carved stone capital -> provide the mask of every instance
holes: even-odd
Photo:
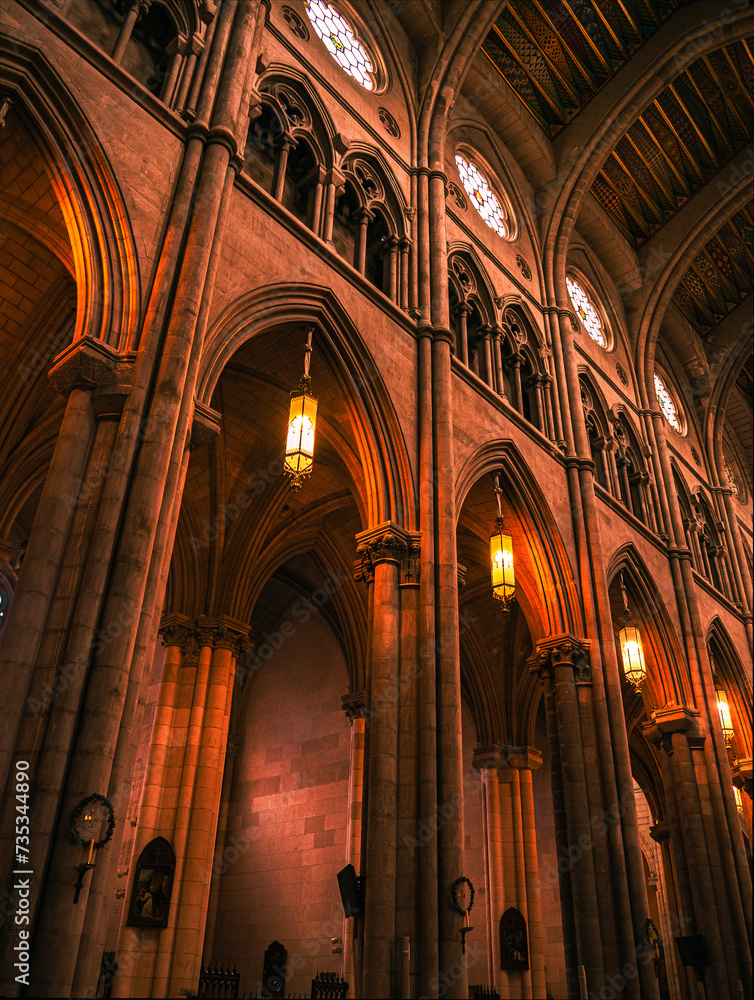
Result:
[[[348,718],[352,723],[355,718],[365,718],[366,714],[366,694],[362,691],[345,694],[341,696],[342,708]]]
[[[537,644],[535,656],[530,668],[542,676],[545,671],[549,673],[558,666],[569,666],[574,670],[575,678],[579,683],[589,683],[591,679],[591,670],[589,662],[590,641],[566,633],[561,635],[548,638]]]
[[[99,340],[87,335],[76,340],[57,356],[48,376],[51,383],[58,392],[67,395],[74,389],[92,389],[118,382],[118,371],[121,355],[113,348]]]
[[[217,649],[222,648],[230,650],[236,657],[249,647],[249,638],[250,628],[247,624],[226,616],[215,618],[200,616],[197,622],[201,645]]]
[[[162,617],[160,625],[160,633],[165,646],[176,646],[181,649],[181,665],[194,665],[198,662],[200,647],[199,634],[194,620],[178,613],[170,613]]]
[[[385,523],[356,535],[358,557],[355,576],[357,580],[363,580],[368,583],[373,579],[373,568],[378,562],[393,561],[399,565],[401,573],[401,585],[415,585],[419,583],[420,563],[420,535],[408,532],[392,522]]]

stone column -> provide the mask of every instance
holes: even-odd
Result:
[[[171,57],[170,62],[160,93],[160,98],[167,107],[171,107],[179,72],[186,52],[186,38],[179,36],[170,41],[166,50]]]
[[[174,883],[173,900],[176,928],[170,972],[169,995],[180,995],[183,991],[195,989],[198,979],[207,915],[214,849],[217,831],[224,759],[227,744],[236,659],[243,650],[249,627],[226,617],[218,619],[199,618],[198,623],[202,651],[211,650],[206,685],[194,774],[184,772],[184,778],[193,778],[190,791],[184,798],[187,824],[182,878]],[[176,826],[176,845],[180,830]]]
[[[592,849],[592,835],[587,794],[587,785],[574,671],[586,662],[590,643],[565,634],[540,642],[537,647],[537,666],[540,672],[546,672],[552,691],[557,742],[554,747],[559,756],[562,772],[562,791],[565,810],[565,822],[576,950],[576,964],[585,967],[589,991],[598,991],[604,988],[604,973],[597,892]],[[576,970],[568,971],[573,982],[576,978]]]
[[[151,4],[151,0],[132,0],[128,6],[124,21],[122,25],[113,50],[112,59],[116,64],[120,64],[122,58],[135,26],[143,17],[148,11]]]
[[[206,966],[216,957],[214,950],[215,934],[225,851],[225,847],[235,761],[242,744],[241,737],[232,734],[228,736],[223,772],[221,796],[213,863],[212,868],[210,893],[202,957],[202,964]]]
[[[336,197],[344,191],[345,179],[344,174],[335,168],[331,168],[326,177],[325,202],[324,213],[322,219],[322,230],[321,235],[324,242],[332,245],[332,236]]]
[[[375,216],[369,209],[364,207],[357,209],[352,216],[358,227],[357,231],[353,266],[364,276],[366,267],[367,233],[369,224],[373,221]]]
[[[467,320],[472,308],[467,303],[463,302],[456,305],[453,312],[458,324],[455,348],[457,357],[464,365],[468,366],[468,343]]]
[[[502,338],[503,332],[501,326],[497,325],[494,328],[494,336],[493,345],[497,392],[503,399],[507,399],[505,391],[505,384],[503,371],[502,352]]]
[[[272,186],[272,196],[278,201],[282,201],[288,159],[290,151],[297,146],[297,141],[293,136],[288,133],[283,133],[274,141],[278,151],[277,158],[275,164],[275,168]]]
[[[326,173],[323,167],[318,165],[310,172],[304,183],[310,184],[307,211],[307,224],[312,231],[318,235],[320,231],[323,205],[324,186]]]
[[[359,878],[362,874],[362,855],[366,708],[364,691],[342,696],[342,706],[350,722],[351,731],[350,750],[347,847],[347,862],[352,864]],[[359,941],[358,928],[363,926],[363,917],[344,918],[345,928],[343,942],[344,964],[344,977],[349,984],[348,996],[361,997],[361,976],[363,936]]]
[[[482,335],[484,348],[484,356],[485,380],[491,389],[495,390],[495,373],[493,363],[492,340],[492,329],[489,324],[485,324],[480,331]]]
[[[173,109],[180,113],[183,109],[186,102],[188,92],[197,63],[198,54],[203,45],[195,36],[192,36],[187,42],[184,51],[185,56],[180,81],[177,88],[175,98],[172,104]]]
[[[519,413],[522,413],[522,389],[521,384],[520,369],[522,361],[522,356],[516,349],[506,360],[507,366],[511,374],[513,399],[512,404]]]
[[[501,791],[498,775],[498,768],[503,760],[498,746],[484,747],[475,748],[472,763],[480,773],[483,811],[486,903],[486,922],[489,984],[498,990],[505,988],[500,962],[499,935],[498,930],[500,918],[505,908],[505,889],[503,863],[503,841]]]
[[[412,243],[411,238],[404,237],[398,240],[398,245],[400,257],[400,307],[405,311],[409,310],[410,276],[409,272],[410,254]]]
[[[693,907],[693,924],[688,913],[681,934],[701,933],[705,937],[711,965],[704,972],[703,977],[710,997],[734,995],[735,982],[729,980],[726,961],[732,934],[730,920],[718,904],[709,855],[698,785],[689,740],[698,740],[698,711],[674,704],[652,713],[652,724],[644,728],[648,738],[662,747],[669,759],[665,796],[673,798],[673,808],[669,815],[673,854],[687,888],[686,892]]]
[[[396,681],[400,659],[400,627],[399,566],[407,547],[407,534],[395,524],[388,522],[359,534],[357,539],[364,580],[371,579],[370,594],[372,606],[370,648],[368,767],[365,916],[364,928],[363,995],[367,997],[391,996],[395,970],[396,842],[397,829],[399,687]]]
[[[419,855],[425,848],[419,825],[420,744],[419,602],[421,567],[421,536],[417,533],[408,533],[400,566],[399,581],[401,616],[399,732],[398,737],[399,758],[398,763],[396,937],[399,942],[408,937],[410,942],[410,963],[414,972],[418,972],[417,957],[420,919]]]
[[[529,937],[529,958],[532,995],[535,999],[546,995],[543,935],[535,823],[532,774],[542,765],[542,754],[530,746],[509,751],[509,759],[511,766],[517,769],[519,774],[522,817],[526,900]]]
[[[384,262],[387,257],[387,268],[388,274],[387,289],[386,293],[391,300],[397,304],[398,300],[398,239],[394,235],[386,239],[383,244],[380,255],[383,260],[383,267],[385,266]]]
[[[670,848],[670,828],[667,820],[660,820],[649,829],[649,835],[660,847],[661,874],[658,898],[658,907],[660,914],[660,935],[663,942],[665,963],[671,995],[681,997],[688,986],[686,974],[679,970],[677,949],[675,945],[675,937],[684,931],[679,919],[681,910]]]

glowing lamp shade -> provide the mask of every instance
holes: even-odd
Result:
[[[737,786],[733,786],[735,800],[737,809],[740,814],[743,814],[744,810],[743,800],[741,790]]]
[[[311,472],[313,465],[314,444],[317,408],[317,397],[307,391],[299,389],[291,394],[284,469],[292,478],[291,486],[295,491],[302,487],[303,481]]]
[[[727,746],[730,744],[734,735],[734,730],[731,716],[726,694],[724,690],[717,690],[717,705],[723,736]]]
[[[622,654],[624,673],[626,678],[638,691],[647,674],[644,658],[640,632],[636,626],[628,624],[619,632],[619,640]]]
[[[503,530],[501,526],[496,526],[490,537],[491,578],[494,597],[501,602],[502,610],[507,612],[515,593],[515,578],[512,537]]]

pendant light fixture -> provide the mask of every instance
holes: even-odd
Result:
[[[734,735],[734,730],[729,706],[725,690],[719,689],[716,691],[717,707],[721,724],[722,732],[726,745],[730,748]]]
[[[494,473],[497,508],[497,515],[494,528],[490,537],[490,550],[491,572],[493,595],[500,603],[501,609],[504,613],[508,612],[515,593],[515,578],[512,540],[512,536],[505,531],[504,521],[501,502],[502,492],[500,485],[500,472]]]
[[[627,599],[627,594],[623,578],[623,574],[621,571],[620,584],[624,606],[624,626],[619,633],[619,640],[622,654],[624,675],[638,693],[646,676],[646,670],[641,639],[639,630],[632,622]]]
[[[311,378],[309,372],[314,328],[310,327],[307,332],[307,341],[305,346],[304,373],[299,384],[299,388],[291,393],[284,468],[285,473],[291,476],[291,486],[294,491],[299,490],[303,484],[303,480],[312,473],[314,445],[318,399],[311,391]]]

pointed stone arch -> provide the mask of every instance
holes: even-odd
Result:
[[[135,241],[119,186],[104,149],[73,94],[40,51],[16,41],[0,53],[0,64],[7,94],[13,98],[15,111],[23,116],[35,139],[41,144],[50,165],[51,182],[63,213],[73,254],[72,262],[77,291],[75,339],[88,335],[121,350],[131,349],[135,343],[140,307],[140,286]]]
[[[617,632],[622,626],[623,609],[618,584],[621,572],[629,595],[629,604],[634,623],[640,627],[648,673],[642,689],[642,699],[648,712],[669,704],[693,704],[691,684],[681,644],[653,574],[633,544],[627,543],[614,551],[608,563],[606,575],[612,608],[614,629],[617,645]],[[626,683],[624,691],[630,698],[635,697]],[[617,650],[618,662],[621,663],[620,650]]]
[[[482,478],[498,471],[502,473],[502,484],[510,512],[522,527],[522,541],[531,561],[532,576],[523,584],[532,591],[523,601],[534,640],[565,631],[577,633],[582,629],[581,616],[571,564],[557,525],[541,488],[516,446],[509,440],[487,442],[469,456],[456,474],[456,509],[460,512],[471,489]],[[493,506],[492,481],[490,477],[490,511]]]
[[[344,394],[352,403],[353,427],[362,471],[362,500],[367,524],[374,525],[389,520],[415,531],[415,497],[405,439],[387,390],[354,322],[330,289],[307,284],[279,283],[254,290],[240,297],[224,310],[208,333],[197,385],[197,400],[208,404],[223,369],[236,350],[260,332],[282,324],[317,327],[318,350],[325,355]]]

